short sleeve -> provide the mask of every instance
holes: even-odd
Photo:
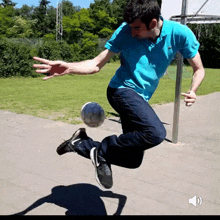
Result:
[[[181,25],[182,27],[179,33],[179,51],[185,59],[189,59],[195,57],[195,56],[197,53],[200,45],[194,34],[187,26],[183,25]]]
[[[128,24],[124,22],[113,34],[111,38],[106,42],[105,47],[105,48],[110,50],[111,51],[115,53],[117,53],[121,52],[122,49],[125,41],[126,41],[128,33],[129,26]]]

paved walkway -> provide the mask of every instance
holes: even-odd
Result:
[[[0,110],[0,215],[9,215],[17,213],[29,215],[85,215],[89,214],[96,215],[111,215],[115,214],[128,215],[162,215],[166,214],[177,215],[199,215],[220,215],[220,209],[220,93],[215,93],[198,97],[196,104],[189,108],[181,101],[179,143],[175,145],[169,142],[172,138],[173,103],[155,106],[154,109],[164,123],[168,132],[167,140],[158,146],[146,151],[143,162],[141,167],[135,170],[112,166],[114,185],[111,190],[105,190],[99,187],[94,176],[94,169],[90,160],[81,157],[75,153],[71,153],[60,156],[56,154],[56,148],[64,139],[68,139],[76,129],[85,125],[72,125],[26,115],[17,114]],[[101,141],[105,136],[113,134],[120,135],[121,129],[117,119],[107,120],[102,126],[96,129],[87,127],[87,132],[93,139]],[[196,207],[189,203],[189,198],[193,198],[196,194]]]

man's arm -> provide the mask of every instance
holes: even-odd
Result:
[[[111,51],[107,49],[103,51],[98,55],[98,56],[93,59],[79,62],[67,63],[69,62],[59,61],[52,61],[44,59],[37,57],[33,57],[33,59],[42,63],[44,64],[34,64],[33,67],[35,68],[39,68],[35,71],[38,73],[50,73],[50,75],[42,79],[46,80],[55,76],[60,76],[72,73],[73,74],[85,75],[99,72],[104,65],[108,62],[115,53],[111,52]]]
[[[104,65],[108,62],[115,53],[111,52],[111,51],[107,49],[103,51],[98,55],[98,56],[91,60],[88,60],[75,63],[71,63],[70,66],[70,73],[77,74],[83,74],[81,75],[87,74],[91,74],[99,72]]]
[[[198,52],[194,58],[188,59],[188,61],[193,69],[193,73],[194,72],[191,86],[190,90],[186,93],[182,93],[183,97],[184,95],[185,97],[184,101],[186,102],[186,106],[191,106],[196,100],[196,92],[204,78],[205,74],[205,70],[204,70],[203,66],[199,52]]]

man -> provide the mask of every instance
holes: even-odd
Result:
[[[160,15],[160,8],[156,0],[130,0],[124,10],[124,22],[114,33],[109,41],[105,45],[106,49],[93,59],[75,63],[69,63],[61,61],[51,61],[35,57],[34,59],[43,63],[34,65],[35,68],[40,68],[35,72],[42,73],[51,73],[44,80],[54,77],[72,73],[75,74],[91,74],[99,72],[102,67],[109,61],[114,54],[120,53],[121,59],[121,65],[110,82],[107,92],[107,97],[110,104],[120,115],[123,133],[119,136],[114,135],[104,138],[102,142],[97,142],[88,137],[84,128],[77,130],[70,139],[61,144],[57,149],[57,153],[61,155],[67,152],[75,152],[87,158],[90,158],[95,167],[97,180],[104,188],[111,188],[113,184],[111,165],[112,164],[128,168],[136,168],[140,166],[143,158],[144,151],[159,144],[165,139],[166,131],[163,125],[148,102],[156,89],[160,80],[178,50],[188,60],[194,71],[192,83],[190,90],[186,93],[182,93],[185,97],[186,106],[190,106],[196,101],[196,92],[203,79],[205,74],[198,50],[199,44],[191,30],[186,26],[170,21],[164,20]]]

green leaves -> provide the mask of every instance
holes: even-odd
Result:
[[[31,76],[32,70],[32,59],[29,47],[28,47],[24,44],[20,44],[19,42],[13,41],[9,41],[5,39],[1,40],[0,41],[0,55],[1,53],[0,62],[0,75],[1,77],[20,76]]]
[[[34,32],[33,31],[32,26],[36,24],[37,20],[27,20],[23,18],[20,16],[15,16],[14,18],[13,16],[13,21],[14,25],[6,30],[6,36],[12,38],[30,38],[34,36]]]
[[[194,24],[189,24],[188,26],[190,27],[195,34],[197,38],[200,43],[200,52],[204,67],[209,68],[220,68],[220,24],[198,24],[200,25]]]

